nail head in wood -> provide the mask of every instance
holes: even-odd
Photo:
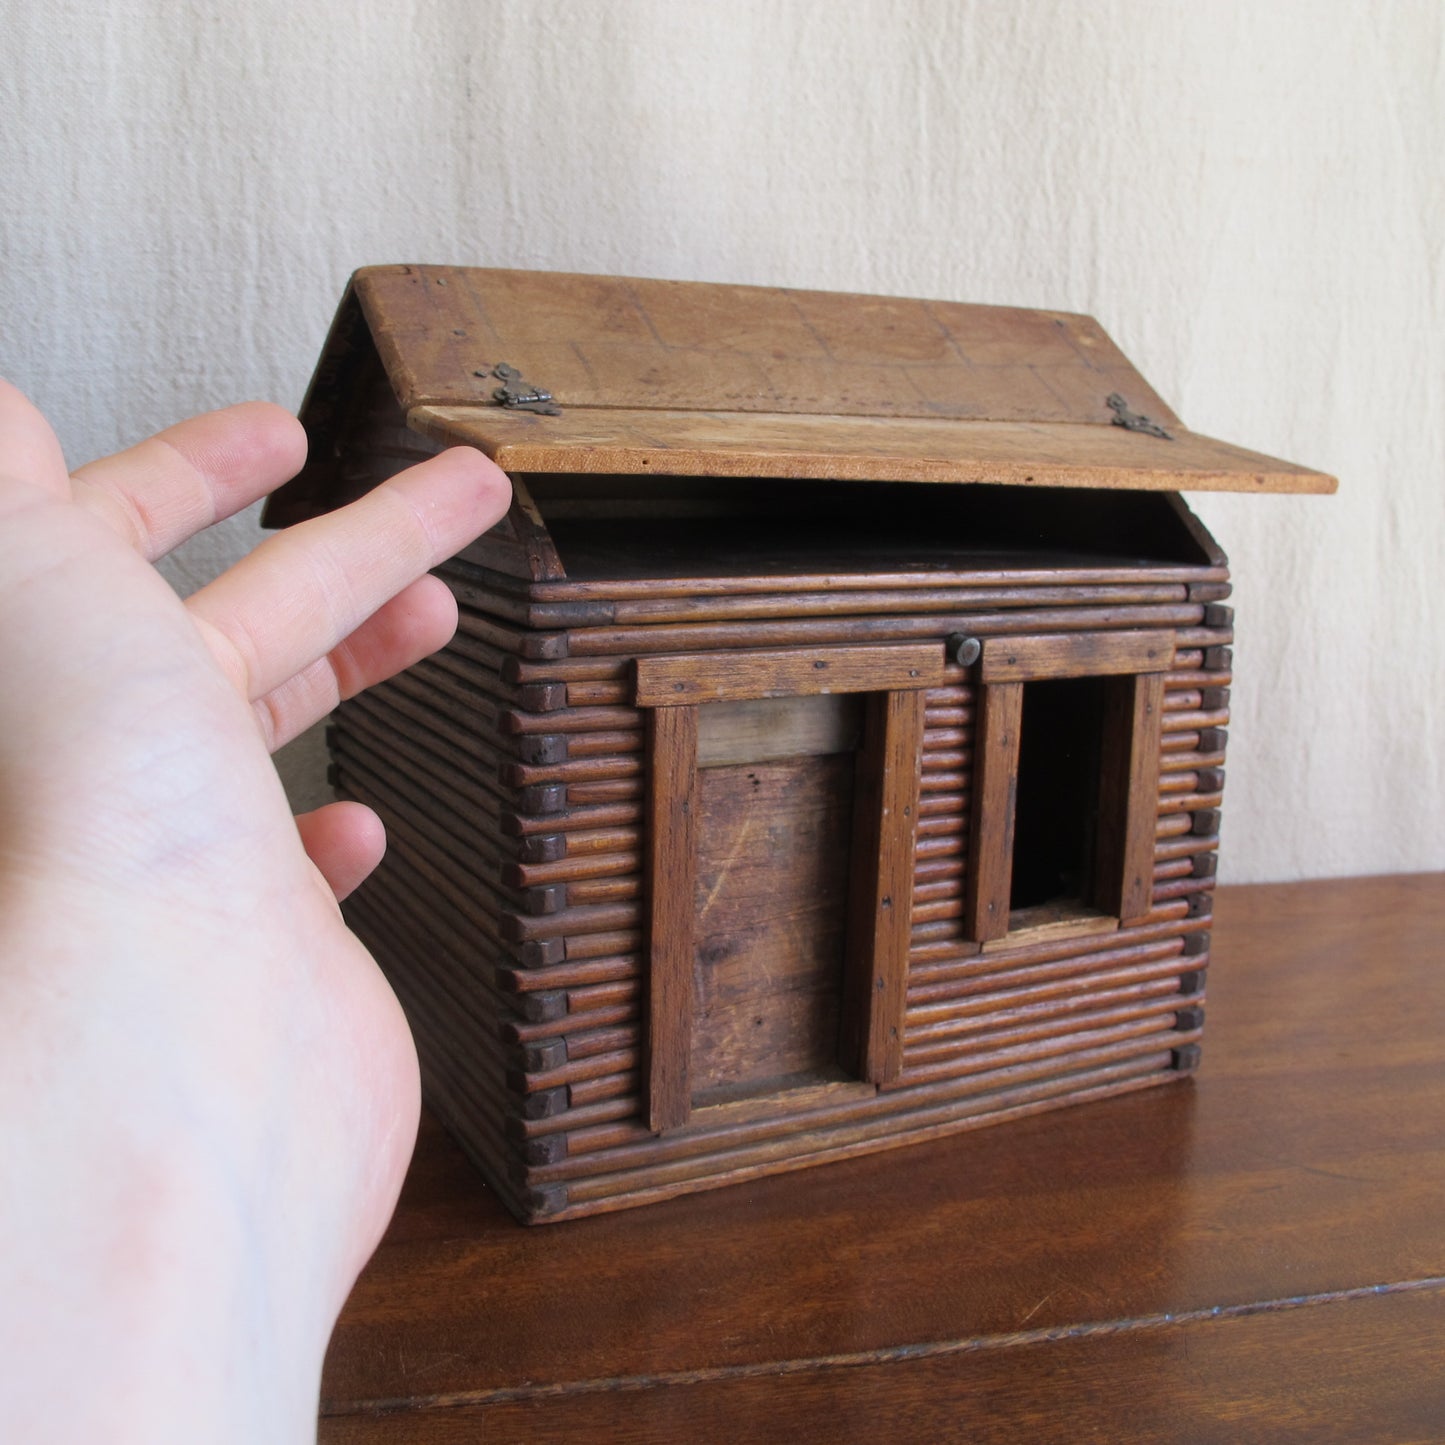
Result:
[[[947,654],[952,662],[966,668],[973,666],[980,658],[982,650],[982,644],[978,638],[962,633],[955,633],[948,638],[946,644]]]

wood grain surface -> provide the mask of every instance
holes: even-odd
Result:
[[[1092,318],[1078,314],[894,297],[566,273],[403,265],[366,267],[354,277],[354,290],[402,405],[491,403],[497,381],[491,369],[504,360],[566,408],[846,414],[1113,423],[1108,394],[1121,392],[1136,409],[1173,428],[1179,421]]]
[[[748,413],[743,423],[735,413],[602,409],[581,409],[553,418],[488,407],[426,406],[413,407],[406,418],[411,429],[441,444],[477,445],[507,471],[949,483],[1103,489],[1333,493],[1336,479],[1317,471],[1182,430],[1170,442],[1112,426],[1059,422],[956,421],[927,418]]]
[[[847,753],[707,768],[699,771],[693,967],[692,1086],[695,1104],[726,1095],[765,1095],[791,1077],[818,1077],[837,1070],[839,1014],[843,978],[844,920],[855,760]]]
[[[264,509],[265,525],[283,526],[347,502],[440,444],[474,443],[510,472],[997,483],[1022,486],[1328,492],[1337,484],[1328,475],[1190,433],[1092,318],[1068,313],[901,298],[573,274],[403,265],[364,268],[343,297],[302,408],[311,459]],[[506,521],[469,551],[470,559],[512,577],[561,578],[560,560],[523,487]],[[520,389],[542,388],[561,410],[548,416],[497,404],[498,381],[521,372]],[[1115,425],[1120,403],[1169,429],[1164,437]]]
[[[1445,1007],[1445,874],[1223,889],[1217,899],[1205,1061],[1193,1080],[898,1151],[546,1229],[521,1228],[429,1120],[394,1223],[338,1323],[324,1378],[321,1438],[324,1442],[870,1440],[1415,1441],[1445,1434],[1445,1210],[1445,1052],[1438,1024]]]

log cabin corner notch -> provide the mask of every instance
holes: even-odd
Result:
[[[341,505],[442,444],[478,444],[512,476],[516,498],[504,522],[439,571],[459,598],[462,627],[444,653],[339,708],[330,731],[335,786],[379,810],[392,840],[386,863],[346,908],[408,1009],[431,1103],[512,1210],[528,1222],[569,1218],[856,1154],[1179,1078],[1199,1057],[1233,633],[1226,559],[1177,494],[1182,489],[1332,491],[1330,477],[1191,434],[1089,317],[939,302],[588,276],[396,265],[359,271],[343,301],[303,409],[312,457],[264,517],[277,526]]]

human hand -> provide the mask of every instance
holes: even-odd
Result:
[[[415,1053],[395,999],[335,905],[380,859],[382,829],[368,809],[342,803],[293,821],[268,754],[347,696],[442,645],[456,623],[447,588],[424,573],[498,519],[507,502],[506,478],[475,451],[449,451],[396,478],[349,508],[278,535],[183,604],[148,564],[191,534],[246,505],[300,467],[305,437],[286,412],[254,403],[198,418],[68,478],[54,434],[19,392],[0,382],[0,1131],[6,1140],[0,1189],[0,1433],[13,1438],[282,1441],[312,1434],[321,1359],[336,1313],[389,1218],[414,1139],[418,1099]]]

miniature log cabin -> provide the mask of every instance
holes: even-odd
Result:
[[[431,1103],[509,1207],[525,1221],[566,1220],[1176,1080],[1199,1060],[1230,686],[1232,623],[1225,556],[1177,495],[1180,489],[1330,491],[1331,478],[1189,433],[1089,317],[948,303],[586,276],[393,265],[360,271],[342,304],[303,411],[312,459],[267,513],[280,526],[344,503],[443,444],[476,444],[511,474],[516,496],[506,521],[440,570],[461,603],[460,631],[445,652],[340,707],[331,732],[334,786],[380,812],[391,840],[386,862],[346,908],[409,1012]]]

